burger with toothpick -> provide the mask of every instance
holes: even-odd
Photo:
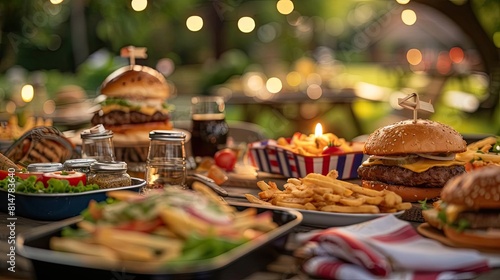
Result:
[[[465,172],[465,162],[455,160],[455,154],[466,150],[466,144],[461,134],[449,126],[435,121],[418,119],[416,115],[417,110],[433,111],[432,105],[419,100],[415,93],[405,98],[399,100],[400,106],[414,110],[414,118],[398,122],[378,129],[369,136],[364,145],[364,153],[371,156],[357,169],[358,174],[362,181],[363,187],[379,190],[385,189],[396,192],[407,202],[414,202],[437,199],[440,195],[442,189],[448,180]]]

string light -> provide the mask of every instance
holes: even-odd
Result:
[[[253,18],[245,16],[246,17],[241,17],[238,21],[238,27],[241,32],[245,33],[249,33],[253,31],[255,27],[255,22]]]
[[[276,5],[276,7],[279,13],[285,15],[287,15],[291,13],[294,9],[294,5],[292,1],[290,0],[279,0]]]
[[[131,6],[133,10],[138,12],[141,11],[145,10],[148,4],[147,0],[132,0],[131,2]]]
[[[409,9],[405,9],[407,10],[403,10],[401,14],[401,18],[404,24],[411,26],[412,25],[416,23],[417,17],[416,13],[413,10]]]
[[[204,24],[203,19],[199,16],[194,15],[189,17],[188,17],[186,21],[186,25],[189,30],[193,32],[197,32],[197,31],[201,30]]]

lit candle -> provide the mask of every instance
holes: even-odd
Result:
[[[321,137],[323,133],[322,125],[319,123],[317,123],[315,127],[315,134],[316,138]]]
[[[317,123],[315,129],[315,138],[316,146],[319,147],[324,147],[326,144],[327,146],[327,141],[324,136],[323,133],[322,125],[319,123]]]

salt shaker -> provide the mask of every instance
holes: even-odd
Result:
[[[89,129],[85,130],[80,134],[82,141],[82,158],[93,158],[101,162],[108,162],[115,161],[114,150],[114,146],[112,140],[113,132],[109,130],[106,130],[102,124],[99,124]]]
[[[147,159],[145,176],[147,183],[147,188],[153,189],[174,186],[186,187],[186,175],[187,177],[186,161],[185,142],[186,134],[182,132],[167,130],[152,130],[149,135],[150,141]]]

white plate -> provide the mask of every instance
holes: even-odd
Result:
[[[275,206],[267,206],[266,204],[265,208],[288,209],[293,209],[299,211],[303,216],[302,225],[327,228],[326,227],[346,226],[360,223],[380,217],[387,215],[394,215],[397,217],[401,216],[404,212],[404,210],[394,213],[365,214],[361,213],[340,213],[319,211],[290,208]],[[238,204],[242,204],[250,206],[253,205],[254,207],[260,205],[248,202],[238,202]],[[231,198],[227,198],[228,202],[232,202]]]
[[[404,212],[404,210],[394,213],[365,214],[359,213],[360,214],[355,213],[351,214],[347,213],[339,213],[319,211],[297,209],[303,216],[303,222],[302,224],[321,227],[346,226],[360,223],[377,218],[382,216],[389,215],[394,215],[397,217],[401,216]]]

